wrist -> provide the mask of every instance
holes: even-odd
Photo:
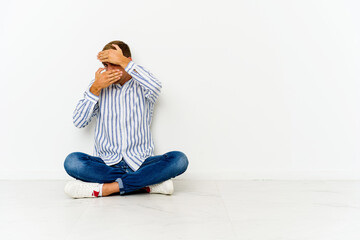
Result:
[[[123,67],[125,69],[131,60],[128,58],[124,57],[124,58],[120,65],[122,66],[120,67]]]
[[[101,89],[98,85],[97,87],[97,84],[94,82],[90,88],[90,89],[89,91],[94,94],[94,95],[99,96]]]

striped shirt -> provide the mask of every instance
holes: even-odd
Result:
[[[90,92],[90,88],[95,80],[94,78],[84,93],[84,97],[79,101],[73,114],[73,122],[76,127],[81,128],[87,126],[93,117],[97,117],[97,122],[95,130],[95,142],[93,155],[101,158],[106,165],[110,166],[119,163],[123,158],[133,171],[136,171],[148,157],[153,156],[154,150],[154,145],[150,129],[154,105],[159,95],[162,86],[160,81],[155,78],[149,71],[131,61],[124,70],[133,77],[122,86],[119,84],[113,84],[101,90],[99,97]]]

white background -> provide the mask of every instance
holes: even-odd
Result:
[[[68,178],[62,163],[69,153],[77,151],[93,154],[94,121],[84,129],[77,129],[72,122],[72,112],[101,63],[95,57],[105,44],[113,40],[122,40],[129,44],[135,62],[151,71],[163,84],[162,93],[155,107],[152,131],[155,144],[155,154],[162,154],[168,151],[179,150],[187,154],[190,163],[187,172],[181,178],[305,179],[332,178],[360,178],[359,78],[360,50],[360,6],[358,1],[298,1],[292,0],[260,1],[188,1],[65,1],[2,1],[0,9],[1,28],[0,33],[1,78],[0,109],[0,157],[1,161],[0,178],[20,179],[27,178]]]

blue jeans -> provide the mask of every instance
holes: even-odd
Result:
[[[179,151],[173,151],[160,155],[148,157],[143,163],[137,171],[133,171],[126,163],[123,158],[118,164],[107,166],[101,158],[92,156],[81,152],[73,152],[67,156],[64,162],[64,168],[69,175],[77,179],[87,182],[105,183],[118,182],[121,195],[139,190],[147,186],[165,181],[175,177],[185,172],[188,166],[188,160],[185,154]]]

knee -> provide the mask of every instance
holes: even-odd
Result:
[[[172,155],[174,159],[175,165],[176,163],[176,168],[179,173],[178,173],[179,175],[183,173],[187,170],[189,162],[187,157],[183,152],[179,151],[173,151],[166,154],[168,155]]]
[[[70,153],[65,159],[64,164],[64,168],[69,175],[74,177],[76,175],[79,168],[79,166],[81,163],[81,161],[79,161],[80,156],[78,155],[82,153],[76,152],[72,152],[74,153]]]

